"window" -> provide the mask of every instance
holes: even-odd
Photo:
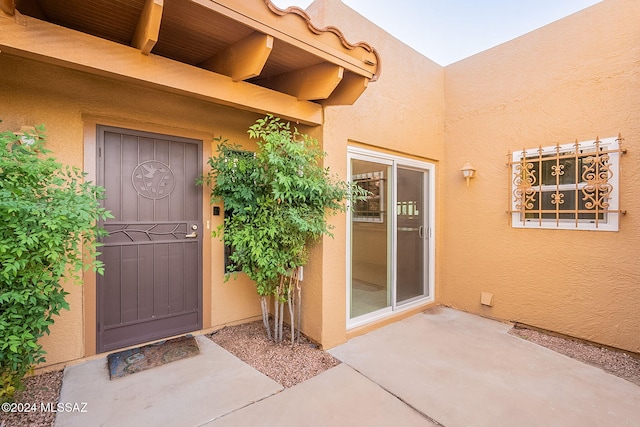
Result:
[[[235,170],[239,167],[246,173],[251,173],[252,163],[247,163],[255,158],[255,152],[233,148],[229,148],[223,152],[225,163],[227,163],[230,159],[231,163],[230,168]],[[230,245],[225,243],[224,248],[224,265],[225,273],[242,272],[242,265],[233,261],[230,257],[236,252],[236,248]],[[227,208],[225,206],[224,213],[225,223],[233,218],[234,213],[233,209]]]
[[[618,231],[619,204],[619,156],[625,151],[620,148],[621,137],[601,140],[577,142],[570,144],[531,149],[513,153],[509,164],[511,172],[511,204],[512,226],[518,228],[551,228]]]
[[[231,273],[243,271],[241,265],[231,260],[230,257],[235,251],[235,249],[232,245],[224,244],[224,269],[225,273]],[[224,217],[229,218],[233,216],[233,211],[225,209],[224,212]]]

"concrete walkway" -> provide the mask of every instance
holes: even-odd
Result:
[[[422,413],[445,426],[581,426],[640,426],[640,387],[603,371],[507,333],[512,326],[454,310],[441,308],[423,313],[357,338],[331,351],[333,355]]]
[[[354,339],[330,352],[344,363],[290,389],[286,389],[242,362],[203,336],[197,337],[201,351],[200,355],[112,381],[108,377],[105,358],[69,367],[65,371],[60,403],[86,403],[86,412],[58,413],[56,426],[332,426],[625,426],[640,426],[640,387],[602,371],[506,333],[511,326],[450,309],[435,309]]]
[[[282,391],[283,387],[246,364],[204,336],[196,336],[201,354],[113,380],[109,379],[107,360],[103,358],[65,368],[59,403],[86,403],[86,412],[58,412],[56,419],[56,427],[123,426],[199,426]]]

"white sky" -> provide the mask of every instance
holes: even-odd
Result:
[[[347,5],[402,41],[437,63],[444,66],[512,39],[597,3],[600,0],[341,0]],[[313,0],[271,0],[275,5],[283,9],[293,5],[306,8]]]

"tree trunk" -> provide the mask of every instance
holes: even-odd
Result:
[[[284,309],[284,301],[280,300],[279,303],[279,308],[280,312],[279,316],[279,341],[277,342],[282,342],[283,338],[283,329]]]
[[[291,345],[293,349],[294,344],[295,334],[294,311],[294,307],[295,301],[292,297],[293,296],[291,283],[287,291],[287,296],[289,308],[290,320],[291,341]]]
[[[300,342],[301,324],[301,288],[299,280],[296,280],[297,300],[298,315],[297,324],[297,335],[296,339],[298,343]],[[299,276],[296,277],[299,278]],[[299,268],[298,271],[299,273]]]
[[[279,293],[277,290],[276,293],[274,300],[274,340],[276,343],[279,342],[278,334],[279,330]]]
[[[261,299],[261,308],[263,321],[267,334],[268,339],[270,340],[272,339],[271,334],[269,318],[268,307],[268,301],[266,296],[262,296]]]

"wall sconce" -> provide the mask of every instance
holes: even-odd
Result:
[[[18,138],[22,144],[28,146],[33,145],[38,137],[38,134],[34,126],[28,126],[22,125],[20,130],[14,133]]]
[[[465,178],[467,186],[469,186],[469,181],[470,179],[475,177],[476,171],[476,169],[468,160],[463,166],[461,169],[464,178]]]

